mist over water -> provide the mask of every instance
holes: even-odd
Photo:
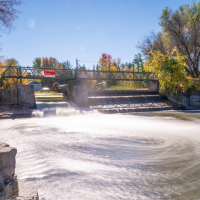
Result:
[[[104,199],[108,200],[125,199],[196,199],[200,198],[200,136],[199,113],[193,114],[171,112],[159,112],[164,114],[155,114],[150,117],[130,114],[126,115],[119,114],[113,115],[107,115],[94,112],[79,111],[79,109],[69,105],[65,106],[61,109],[62,105],[52,106],[49,102],[49,108],[45,105],[41,103],[39,108],[37,117],[27,119],[3,120],[0,121],[0,141],[8,143],[18,149],[16,172],[18,178],[23,180],[38,188],[40,198],[44,197],[46,200],[85,199]],[[51,113],[51,116],[42,118],[44,111]],[[185,119],[178,118],[179,115],[185,117]],[[55,110],[54,114],[50,111]],[[59,108],[62,112],[58,112]]]

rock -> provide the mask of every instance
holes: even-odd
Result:
[[[17,151],[17,149],[12,147],[7,144],[3,143],[0,143],[0,170],[3,180],[11,179],[14,178],[15,170],[15,162],[16,164],[15,158]]]
[[[15,177],[15,178],[11,180],[11,181],[7,183],[5,188],[5,192],[4,192],[6,196],[11,197],[18,194],[18,184],[17,177]]]
[[[31,186],[24,182],[20,180],[18,182],[18,186],[19,190],[18,195],[16,198],[18,200],[25,200],[23,199],[30,200],[39,200],[38,193],[38,192],[36,188]]]
[[[2,176],[0,172],[0,193],[3,192],[4,192],[5,188],[4,182]]]

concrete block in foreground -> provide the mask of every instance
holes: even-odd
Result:
[[[36,188],[31,186],[20,180],[18,180],[16,175],[15,174],[15,165],[16,161],[15,159],[17,151],[18,150],[5,143],[1,143],[0,141],[0,200],[2,196],[3,198],[4,199],[10,199],[25,200],[23,199],[30,200],[39,200],[38,193]]]

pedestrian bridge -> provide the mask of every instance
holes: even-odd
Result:
[[[10,67],[5,67],[3,72],[1,78],[5,79],[8,78],[27,79],[41,79],[52,78],[56,79],[75,80],[107,80],[126,81],[147,81],[157,80],[157,76],[153,73],[147,72],[123,71],[111,71],[91,70],[69,69],[56,69],[38,68],[30,67],[12,66],[8,66]],[[51,73],[46,73],[47,70],[51,71]]]

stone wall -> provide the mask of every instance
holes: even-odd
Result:
[[[15,166],[16,162],[15,158],[17,153],[17,149],[12,147],[5,143],[0,143],[0,196],[4,196],[8,197],[6,199],[10,197],[15,197],[19,196],[23,199],[28,199],[39,200],[37,190],[36,188],[31,187],[25,183],[17,180],[17,176],[15,174]]]
[[[196,107],[200,109],[200,92],[197,92],[197,93],[190,96],[190,105],[194,107]]]
[[[168,97],[168,99],[177,105],[183,107],[187,109],[200,109],[200,92],[196,92],[196,93],[190,96],[187,96],[183,94],[175,94],[169,93],[167,97]]]
[[[35,108],[36,104],[35,103],[34,86],[32,85],[14,85],[7,89],[1,89],[0,92],[0,105],[24,105],[28,107],[29,108]]]

